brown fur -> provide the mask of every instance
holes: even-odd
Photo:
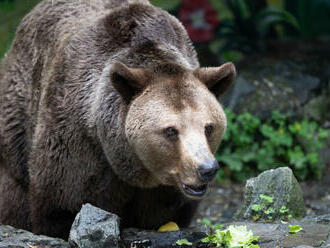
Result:
[[[220,105],[205,85],[218,86],[214,93],[220,95],[233,79],[234,67],[228,63],[225,70],[217,68],[200,69],[196,54],[186,33],[181,24],[166,12],[154,7],[146,0],[45,0],[24,18],[18,29],[13,45],[2,63],[0,73],[0,222],[51,236],[66,237],[74,217],[82,204],[88,202],[119,215],[122,219],[122,226],[132,226],[146,228],[156,228],[168,221],[175,221],[181,226],[187,226],[196,208],[198,201],[187,198],[180,187],[181,183],[198,184],[199,180],[196,171],[199,163],[212,158],[225,129],[225,117]],[[172,142],[163,137],[163,131],[169,125],[175,125],[180,131],[179,141]],[[210,122],[215,124],[214,134],[207,139],[204,134],[204,126]]]

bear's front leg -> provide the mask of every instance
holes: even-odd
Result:
[[[35,181],[31,182],[29,199],[30,207],[30,217],[32,225],[32,231],[37,234],[41,234],[53,237],[57,237],[67,239],[72,224],[75,216],[75,213],[62,209],[61,208],[58,203],[58,198],[57,200],[54,193],[52,196],[52,192],[47,191],[48,187],[43,185],[39,182]]]
[[[61,195],[63,192],[56,187],[56,182],[53,181],[52,174],[46,175],[44,171],[40,171],[36,174],[32,174],[31,179],[29,191],[30,217],[31,222],[32,226],[32,231],[37,234],[41,234],[49,236],[62,238],[66,239],[67,238],[76,213],[69,211],[61,205]]]
[[[69,151],[66,144],[61,136],[52,134],[50,132],[46,132],[41,135],[38,135],[38,139],[34,140],[34,143],[29,162],[29,171],[30,177],[29,194],[30,218],[32,225],[32,231],[38,234],[42,234],[54,237],[67,238],[75,215],[82,203],[81,194],[77,193],[76,188],[77,181],[81,181],[76,177],[79,177],[78,169],[73,170],[71,165],[73,161],[68,160],[68,155]]]
[[[69,136],[67,130],[55,130],[48,126],[43,129],[42,134],[36,136],[29,162],[30,176],[29,201],[31,211],[30,216],[32,224],[32,231],[37,233],[56,237],[67,238],[75,216],[84,203],[90,203],[103,209],[120,215],[121,206],[125,204],[131,197],[132,193],[129,186],[117,179],[109,165],[105,159],[101,149],[97,146],[88,142],[83,136],[78,135],[84,133],[75,129],[76,133],[73,138],[71,131]]]

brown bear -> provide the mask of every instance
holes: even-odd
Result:
[[[121,216],[121,227],[156,228],[169,221],[174,221],[183,227],[188,225],[200,200],[205,194],[208,184],[216,174],[218,164],[213,156],[225,131],[227,118],[216,98],[223,94],[235,78],[234,64],[228,63],[216,68],[200,68],[195,51],[181,23],[167,12],[153,6],[146,0],[45,0],[38,5],[23,20],[17,31],[12,47],[2,62],[0,74],[0,222],[55,237],[67,237],[75,215],[84,203],[89,203]]]

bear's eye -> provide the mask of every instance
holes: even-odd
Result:
[[[214,130],[214,124],[209,124],[205,126],[205,135],[208,137],[210,137],[212,134]]]
[[[176,140],[178,138],[178,134],[179,134],[178,130],[173,127],[167,127],[169,128],[165,128],[164,132],[167,138],[171,139],[172,140]]]

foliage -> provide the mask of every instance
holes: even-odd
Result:
[[[289,228],[289,232],[290,234],[294,234],[299,232],[304,229],[299,225],[290,225],[288,226]]]
[[[330,12],[330,0],[286,0],[286,8],[296,17],[300,27],[300,31],[298,35],[304,37],[310,37],[329,34]]]
[[[239,51],[247,54],[255,52],[257,50],[262,50],[266,48],[266,43],[267,39],[277,37],[276,25],[281,24],[289,25],[299,31],[299,25],[295,17],[287,11],[270,5],[267,5],[263,8],[258,7],[258,1],[250,0],[227,0],[226,2],[233,15],[233,19],[224,19],[220,24],[217,36],[220,39],[224,39],[225,41],[219,52],[228,51]]]
[[[282,206],[278,212],[277,213],[273,207],[272,208],[274,200],[272,197],[262,194],[260,194],[259,197],[263,202],[260,204],[255,204],[251,206],[251,208],[253,212],[253,219],[256,221],[260,219],[264,219],[273,220],[275,215],[280,216],[282,221],[287,221],[292,218],[291,210],[286,207],[287,206]]]
[[[207,219],[208,218],[204,218],[201,220],[201,224],[202,224],[212,229],[213,230],[219,229],[223,229],[224,228],[224,224],[212,224],[211,220]]]
[[[260,246],[256,244],[255,243],[259,240],[259,236],[254,236],[252,232],[253,231],[248,231],[246,226],[235,226],[231,225],[226,229],[221,231],[220,229],[216,229],[214,233],[215,234],[210,234],[205,238],[201,240],[203,242],[216,244],[216,247],[235,248],[257,248]]]
[[[247,179],[256,175],[265,170],[277,168],[283,166],[287,166],[291,167],[295,175],[301,180],[309,178],[321,179],[322,171],[324,165],[320,158],[318,151],[324,144],[329,135],[328,131],[322,128],[315,122],[310,121],[306,119],[299,121],[290,120],[287,115],[282,114],[278,111],[273,111],[271,118],[263,120],[248,113],[243,113],[238,115],[229,110],[226,110],[227,118],[227,130],[224,138],[216,157],[221,165],[221,168],[218,174],[218,179],[221,180],[228,178],[243,182]]]
[[[269,196],[262,194],[260,194],[259,198],[260,196],[260,200],[261,199],[266,203],[270,204],[274,202],[273,198]]]

